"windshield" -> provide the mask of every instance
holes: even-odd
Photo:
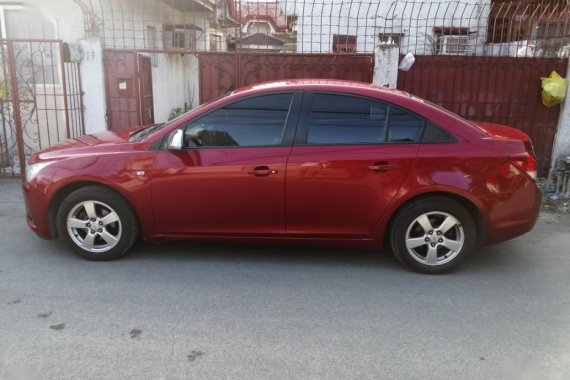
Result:
[[[165,123],[161,123],[157,124],[151,125],[137,131],[130,136],[129,137],[129,142],[138,142],[143,140],[154,132],[158,130],[159,130],[167,124]]]
[[[165,123],[161,123],[148,126],[144,128],[133,133],[129,138],[129,142],[139,142],[143,140],[148,137],[155,132],[176,122],[180,119],[185,117],[190,114],[200,109],[218,99],[222,97],[217,98],[202,104],[195,108],[187,112],[182,114],[175,118]]]

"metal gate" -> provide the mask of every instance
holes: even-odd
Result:
[[[559,107],[546,108],[541,101],[541,85],[540,78],[548,76],[552,70],[556,70],[561,76],[566,76],[567,60],[554,58],[481,57],[473,56],[433,56],[417,56],[414,64],[408,72],[399,71],[397,88],[419,96],[438,104],[468,119],[509,125],[522,130],[529,135],[533,143],[538,162],[539,175],[546,176],[550,165],[553,142],[558,122]]]
[[[78,63],[69,62],[67,48],[60,40],[0,40],[0,176],[19,176],[24,173],[26,160],[31,154],[65,139],[84,134],[84,126],[81,81]]]
[[[268,53],[218,52],[212,53],[198,53],[200,74],[200,103],[209,101],[237,88],[256,83],[274,80],[302,78],[337,79],[358,81],[371,83],[373,78],[374,58],[372,54],[311,54],[289,53]]]

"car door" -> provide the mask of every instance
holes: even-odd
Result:
[[[295,143],[287,163],[286,194],[287,235],[292,236],[330,236],[356,238],[369,236],[376,223],[401,186],[416,158],[425,123],[424,119],[393,105],[369,98],[346,94],[313,92],[306,93]]]
[[[277,235],[285,232],[284,201],[286,160],[290,151],[302,93],[284,92],[258,95],[235,101],[214,110],[182,126],[184,137],[184,148],[180,151],[161,150],[157,154],[151,186],[153,207],[155,216],[157,232],[164,235]]]

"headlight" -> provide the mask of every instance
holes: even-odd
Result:
[[[41,162],[33,164],[29,164],[26,166],[25,173],[25,179],[27,182],[31,182],[38,174],[41,170],[50,164],[54,162],[52,161],[49,161],[45,162]]]

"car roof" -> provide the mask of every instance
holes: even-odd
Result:
[[[253,95],[258,93],[278,91],[291,91],[306,90],[308,91],[341,92],[373,97],[377,99],[395,103],[406,108],[413,109],[431,108],[457,118],[458,116],[448,110],[419,97],[404,91],[390,88],[380,85],[369,83],[344,80],[328,79],[308,79],[291,79],[263,82],[250,85],[234,90],[230,95],[242,96]]]
[[[428,102],[421,98],[412,95],[404,91],[393,89],[380,85],[369,83],[344,80],[328,79],[309,79],[292,79],[263,82],[247,86],[235,90],[229,95],[237,97],[277,91],[296,91],[300,90],[348,93],[364,96],[368,96],[397,104],[406,108],[414,109],[427,107],[432,108],[437,107],[439,112],[447,113],[451,115],[449,111]]]
[[[391,89],[384,86],[369,83],[345,80],[329,79],[315,79],[308,78],[304,79],[291,79],[279,80],[257,83],[234,90],[233,94],[239,94],[245,92],[255,92],[269,90],[284,90],[311,89],[317,88],[321,90],[348,91],[357,89],[360,90],[365,90],[377,92],[381,92],[400,95],[407,98],[411,98],[409,93],[399,90]]]

